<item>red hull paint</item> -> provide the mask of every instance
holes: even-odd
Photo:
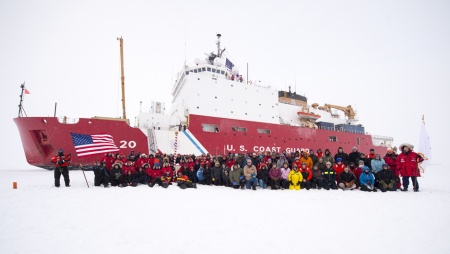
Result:
[[[53,166],[50,161],[52,156],[56,155],[58,149],[61,148],[67,153],[72,153],[72,166],[78,167],[80,164],[87,165],[93,165],[97,161],[103,157],[103,155],[93,155],[80,158],[76,155],[70,132],[82,134],[95,134],[106,133],[112,135],[117,146],[121,148],[119,153],[127,155],[132,150],[148,153],[147,137],[140,129],[131,127],[126,122],[122,121],[82,118],[75,124],[68,124],[60,123],[56,117],[23,117],[14,119],[19,131],[28,164],[49,169]]]
[[[320,148],[324,151],[327,147],[333,154],[337,152],[338,147],[342,147],[348,154],[355,145],[359,151],[368,153],[370,148],[374,148],[377,153],[384,154],[386,147],[374,146],[370,135],[306,128],[293,126],[246,121],[198,115],[189,115],[189,130],[210,154],[257,152],[263,152],[267,150],[279,152],[285,151],[292,152],[296,150]],[[72,166],[87,165],[94,165],[103,155],[96,155],[79,158],[75,152],[70,133],[91,134],[107,133],[113,136],[116,145],[121,148],[119,153],[127,155],[131,150],[148,154],[148,138],[140,129],[131,127],[123,121],[82,118],[75,124],[68,124],[60,123],[56,117],[23,117],[14,119],[19,131],[27,161],[31,165],[49,169],[53,166],[50,160],[56,154],[58,149],[62,148],[66,153],[72,153]],[[220,132],[203,132],[201,124],[216,124]],[[232,131],[232,127],[246,128],[246,132]],[[270,133],[258,133],[257,129],[270,130]],[[337,142],[330,141],[331,136],[336,137]],[[130,146],[130,142],[134,142],[135,146]],[[165,153],[170,153],[170,151],[161,151]],[[359,137],[360,143],[356,143]]]
[[[284,125],[237,120],[232,120],[223,118],[195,115],[189,115],[189,130],[205,148],[212,154],[252,152],[257,152],[264,151],[268,149],[272,151],[281,152],[286,150],[290,152],[303,149],[316,149],[321,148],[323,152],[326,148],[330,149],[331,153],[335,154],[339,147],[343,147],[345,153],[350,153],[353,147],[356,146],[360,152],[369,153],[370,148],[374,148],[377,153],[384,154],[387,147],[374,146],[370,135],[315,129]],[[217,124],[220,132],[203,132],[201,124]],[[241,127],[246,128],[246,132],[232,131],[232,127]],[[266,134],[258,133],[257,129],[270,130],[270,134]],[[330,136],[336,137],[337,142],[330,141]],[[359,137],[360,143],[356,143]]]

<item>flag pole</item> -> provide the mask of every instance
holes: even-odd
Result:
[[[82,164],[80,164],[80,169],[82,170],[86,183],[89,189],[89,185],[84,171],[83,168]]]

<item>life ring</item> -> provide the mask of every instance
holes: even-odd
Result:
[[[251,79],[250,81],[247,82],[251,85],[252,83]]]

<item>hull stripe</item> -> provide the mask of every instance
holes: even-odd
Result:
[[[206,154],[205,152],[200,146],[193,138],[193,137],[190,136],[192,135],[189,135],[188,131],[183,131],[183,132],[186,136],[192,143],[201,153],[202,154]]]

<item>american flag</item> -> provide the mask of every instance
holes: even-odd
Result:
[[[226,59],[226,63],[225,64],[227,68],[231,71],[234,66],[234,65],[227,57]]]
[[[114,143],[113,137],[108,134],[95,134],[91,135],[87,134],[82,134],[70,133],[72,138],[73,143],[77,153],[78,157],[88,156],[91,155],[102,154],[110,152],[116,152],[120,150]]]

